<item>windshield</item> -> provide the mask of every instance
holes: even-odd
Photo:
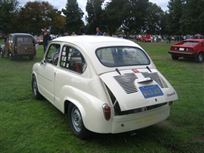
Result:
[[[146,65],[150,64],[150,61],[146,54],[140,49],[139,48],[131,47],[104,47],[106,48],[101,48],[97,49],[96,54],[100,62],[104,65],[108,67],[116,67],[125,66],[142,65]]]
[[[196,45],[199,43],[196,41],[184,41],[183,44],[189,45],[193,45],[191,46]]]

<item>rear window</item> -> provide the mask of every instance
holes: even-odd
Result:
[[[196,41],[184,41],[183,44],[188,45],[192,45],[193,46],[198,44],[198,42]]]
[[[150,64],[150,61],[147,55],[141,49],[133,47],[107,47],[103,48],[100,48],[96,50],[96,54],[100,62],[104,65],[108,67],[116,67],[125,66],[142,65],[146,65]]]
[[[18,37],[17,38],[17,43],[29,43],[29,44],[33,43],[33,38],[31,37],[26,37],[20,36]]]

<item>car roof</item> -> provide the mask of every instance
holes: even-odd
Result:
[[[187,39],[183,41],[192,41],[199,42],[203,42],[204,40],[204,39]]]
[[[93,36],[87,35],[83,35],[81,36],[69,36],[59,37],[53,40],[54,41],[63,42],[67,42],[79,45],[79,46],[83,44],[87,46],[93,46],[98,47],[107,46],[111,46],[111,44],[117,45],[120,46],[135,46],[139,48],[141,48],[138,45],[133,42],[132,41],[120,38],[116,38],[107,36]]]
[[[9,35],[16,36],[32,36],[33,37],[31,34],[27,33],[12,33]]]
[[[66,36],[57,38],[51,41],[54,42],[61,42],[66,44],[67,43],[74,45],[74,46],[77,45],[77,47],[83,48],[83,55],[87,55],[86,60],[89,59],[89,60],[92,64],[98,74],[100,74],[105,73],[110,71],[114,71],[116,69],[113,67],[107,67],[101,64],[97,57],[95,52],[98,48],[109,47],[118,46],[122,46],[135,47],[140,49],[143,50],[141,47],[134,42],[126,39],[110,37],[111,36],[97,36],[84,35],[80,36]],[[120,67],[120,69],[127,69],[127,67]],[[154,66],[152,62],[151,61],[151,66]],[[148,54],[147,56],[149,57]],[[136,66],[131,66],[134,67]]]

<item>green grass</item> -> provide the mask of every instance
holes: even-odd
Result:
[[[171,115],[169,119],[159,124],[129,133],[113,135],[97,135],[89,140],[84,141],[75,137],[67,125],[67,119],[58,110],[45,100],[40,101],[33,99],[31,91],[31,73],[33,63],[41,60],[43,53],[42,48],[39,49],[37,56],[34,61],[22,60],[11,61],[5,58],[0,58],[0,153],[141,153],[203,153],[204,149],[204,64],[198,64],[191,61],[172,61],[167,52],[169,48],[169,44],[163,43],[141,43],[141,46],[145,48],[151,56],[157,67],[172,84],[178,92],[179,100],[172,106]]]

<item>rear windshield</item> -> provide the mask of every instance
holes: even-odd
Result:
[[[199,43],[196,41],[184,41],[183,44],[189,45],[193,45],[191,46],[196,45]]]
[[[129,47],[106,47],[104,48],[100,48],[96,50],[96,54],[100,62],[104,65],[108,67],[116,67],[125,66],[142,65],[146,65],[150,64],[150,61],[146,54],[140,49],[139,48]]]
[[[27,37],[23,36],[18,36],[17,39],[17,43],[23,43],[32,44],[34,42],[32,37],[29,37],[25,36]]]

